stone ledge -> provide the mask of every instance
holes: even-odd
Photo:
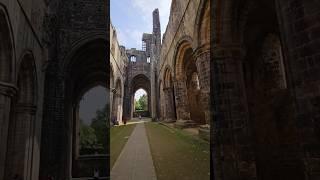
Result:
[[[203,139],[207,141],[210,141],[210,125],[209,127],[205,126],[200,126],[198,130],[199,132],[199,136],[202,140]]]
[[[190,120],[179,120],[175,122],[174,127],[179,129],[183,129],[188,128],[196,127],[197,125],[194,121]]]

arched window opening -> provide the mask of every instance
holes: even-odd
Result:
[[[143,89],[139,89],[135,92],[134,99],[134,116],[136,117],[140,116],[144,117],[148,116],[147,113],[149,109],[148,97],[148,93]]]
[[[107,154],[107,140],[105,135],[107,131],[107,112],[109,104],[107,101],[108,94],[107,89],[101,86],[96,86],[85,93],[80,101],[79,106],[79,147],[78,145],[79,151],[79,155],[86,155]]]
[[[285,70],[284,66],[282,50],[281,43],[278,37],[272,34],[269,34],[265,39],[265,40],[262,47],[262,56],[263,62],[265,66],[266,72],[273,82],[273,88],[276,89],[285,89],[287,86],[285,74]]]
[[[130,59],[131,62],[136,62],[136,56],[131,56]]]
[[[145,51],[146,51],[146,42],[144,41],[142,41],[142,50]]]
[[[198,76],[197,72],[194,72],[192,75],[191,81],[192,85],[193,88],[197,90],[200,90],[199,76]]]

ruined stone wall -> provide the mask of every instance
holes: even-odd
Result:
[[[168,69],[172,72],[175,94],[174,94],[178,109],[177,108],[178,119],[190,119],[189,105],[187,101],[186,73],[183,69],[184,65],[180,64],[185,60],[178,61],[183,57],[178,57],[179,53],[183,56],[183,44],[187,44],[188,48],[192,51],[199,76],[201,91],[200,101],[204,102],[202,105],[206,115],[204,122],[209,123],[210,115],[209,111],[210,75],[210,68],[209,43],[210,35],[204,38],[199,36],[200,32],[203,28],[207,30],[202,32],[204,35],[208,29],[200,26],[204,21],[203,15],[206,8],[210,6],[207,1],[195,0],[197,1],[173,1],[171,7],[170,17],[168,25],[164,35],[161,50],[160,61],[158,64],[158,78],[157,83],[164,79],[166,70]],[[210,27],[208,20],[205,24]],[[205,39],[202,43],[201,38]],[[180,72],[181,77],[178,76]],[[180,78],[184,79],[182,82]],[[163,89],[159,90],[163,92]]]
[[[317,133],[319,128],[313,120],[318,117],[317,101],[319,94],[319,77],[316,63],[318,51],[318,24],[314,22],[319,18],[319,3],[315,1],[305,1],[301,0],[295,1],[288,0],[275,2],[267,1],[223,1],[213,4],[214,14],[213,26],[212,77],[213,103],[214,111],[212,120],[214,127],[211,135],[214,150],[219,148],[220,152],[212,152],[215,179],[317,179],[319,170],[318,165],[318,138]],[[266,64],[260,60],[266,58],[274,62],[272,58],[283,60],[286,82],[282,84],[275,77],[279,77],[279,73],[270,73],[270,62]],[[267,51],[271,51],[275,46],[271,46],[265,51],[264,41],[270,34],[279,38],[281,43],[282,59],[275,52],[265,56]],[[241,166],[234,168],[235,162]]]
[[[319,165],[320,161],[319,157],[320,153],[319,149],[320,145],[320,125],[318,120],[320,116],[320,56],[319,52],[320,42],[320,26],[319,22],[320,14],[320,2],[315,0],[287,1],[277,1],[279,21],[281,25],[282,36],[285,47],[284,48],[285,56],[287,60],[286,64],[288,69],[289,86],[296,102],[295,117],[294,123],[299,130],[301,140],[300,145],[301,161],[304,162],[304,169],[305,179],[319,179],[320,177],[319,173],[320,171]]]
[[[28,176],[23,178],[30,179],[35,179],[38,177],[39,167],[39,158],[41,134],[42,111],[44,84],[44,74],[42,70],[46,63],[47,59],[47,52],[44,46],[43,39],[43,21],[47,8],[47,4],[42,0],[25,1],[11,0],[1,0],[0,3],[1,24],[0,28],[0,32],[4,33],[4,29],[8,28],[8,34],[4,34],[4,37],[10,38],[10,44],[12,44],[11,51],[12,52],[11,67],[7,67],[2,64],[0,68],[0,71],[5,72],[2,68],[11,69],[10,74],[6,75],[11,79],[8,83],[13,87],[18,87],[18,75],[24,73],[20,65],[27,54],[33,57],[30,63],[34,63],[35,78],[37,97],[35,104],[37,106],[34,118],[34,124],[33,128],[35,129],[32,146],[33,148],[32,154],[33,158],[28,161],[29,164],[33,164],[33,169],[27,168],[26,169]],[[0,138],[0,142],[2,145],[0,149],[0,179],[4,179],[4,171],[9,172],[9,170],[4,170],[5,162],[4,156],[11,158],[9,155],[5,155],[8,135],[9,134],[5,133],[6,138]],[[3,111],[0,109],[0,119],[7,121],[10,116],[7,114],[11,111],[8,109]],[[8,129],[9,122],[2,122],[2,128]],[[11,98],[16,99],[19,92],[18,88]],[[0,98],[0,106],[4,103],[2,98]],[[24,153],[25,148],[18,149]],[[0,40],[4,43],[3,35]],[[22,131],[17,129],[15,133],[21,132]],[[7,88],[0,85],[0,89]],[[15,106],[13,101],[11,101],[13,107]],[[1,129],[0,132],[7,132]],[[4,54],[4,52],[0,52],[0,54]],[[1,61],[5,61],[5,59],[1,59]],[[15,121],[11,118],[11,122]],[[3,119],[3,114],[6,117]]]
[[[127,77],[125,85],[125,101],[124,108],[125,106],[124,113],[126,117],[127,118],[131,118],[133,114],[134,109],[132,103],[134,103],[134,94],[137,89],[142,88],[148,93],[149,107],[149,111],[150,109],[150,104],[151,90],[149,86],[150,82],[151,73],[151,63],[147,61],[148,56],[147,51],[137,50],[133,48],[133,49],[126,50],[126,52],[129,62],[127,68],[126,75]]]
[[[127,73],[127,67],[129,62],[128,59],[125,49],[125,47],[121,46],[119,46],[119,43],[117,38],[116,29],[110,23],[110,64],[111,68],[110,71],[111,75],[110,82],[110,89],[114,91],[111,92],[110,99],[110,103],[111,111],[118,108],[117,112],[113,112],[113,115],[117,115],[117,119],[121,124],[122,122],[123,107],[124,91],[125,91],[124,84],[127,76],[126,71]],[[117,101],[117,105],[113,103]],[[113,98],[119,98],[117,99],[113,100],[115,99]],[[118,87],[119,85],[120,82],[120,87]],[[116,107],[113,106],[118,106]]]
[[[108,5],[106,0],[96,0],[92,1],[82,0],[71,0],[69,1],[58,1],[50,3],[50,13],[48,13],[47,21],[48,27],[49,57],[50,61],[46,70],[46,91],[44,107],[44,117],[42,135],[43,137],[41,149],[41,163],[40,176],[44,177],[50,175],[58,179],[63,179],[68,178],[74,175],[78,176],[81,171],[76,172],[72,175],[73,169],[72,165],[76,165],[77,159],[75,159],[76,153],[76,122],[73,122],[73,112],[76,108],[75,95],[84,90],[83,87],[77,87],[78,91],[74,91],[76,85],[80,85],[95,86],[93,83],[98,81],[109,84],[109,78],[104,73],[108,72],[108,66],[100,63],[107,63],[105,59],[108,44],[109,34],[106,33],[109,25],[107,14]],[[100,76],[105,76],[106,81],[97,79]],[[89,59],[92,63],[88,64]],[[91,80],[88,76],[92,75]],[[84,67],[87,62],[88,66]],[[100,49],[105,47],[105,50]]]

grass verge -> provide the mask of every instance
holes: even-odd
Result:
[[[155,123],[149,122],[151,123],[146,123],[146,129],[151,151],[152,156],[156,171],[158,180],[174,180],[178,179],[183,180],[210,180],[210,146],[208,142],[201,140],[190,135],[180,130],[176,129],[172,129],[162,125]]]
[[[131,125],[127,125],[121,126],[111,127],[110,134],[110,164],[111,170],[122,150],[129,138],[136,125],[137,124],[129,124]]]

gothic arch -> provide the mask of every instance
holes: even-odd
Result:
[[[1,123],[0,130],[0,142],[2,143],[2,147],[0,149],[0,179],[4,179],[5,170],[5,166],[7,147],[9,123],[11,122],[13,113],[12,112],[13,101],[18,89],[14,83],[15,79],[16,71],[16,61],[14,41],[13,33],[11,23],[6,9],[0,2],[0,125]]]
[[[73,43],[71,46],[68,54],[65,55],[62,61],[62,72],[66,72],[66,70],[71,63],[73,63],[70,61],[74,60],[74,57],[79,53],[79,49],[80,49],[89,44],[96,41],[101,41],[105,42],[105,46],[107,47],[106,41],[107,42],[106,34],[103,32],[99,32],[97,33],[91,33],[84,36],[80,39],[74,42]]]
[[[168,65],[165,69],[164,78],[163,76],[164,84],[164,88],[168,88],[173,86],[173,77],[174,77],[171,69]]]
[[[122,82],[120,78],[119,77],[116,81],[116,83],[112,93],[112,111],[111,116],[113,117],[111,118],[116,117],[117,120],[120,124],[122,121],[123,107],[123,103],[122,101],[123,97],[123,93]]]
[[[183,78],[184,77],[183,73],[184,69],[184,64],[185,63],[184,59],[187,52],[189,56],[192,56],[193,51],[192,44],[192,38],[189,36],[185,36],[178,41],[175,51],[174,56],[175,78],[177,80],[179,80]]]
[[[210,9],[211,5],[210,4],[210,0],[201,0],[200,5],[199,5],[196,17],[194,29],[194,47],[196,47],[197,48],[202,46],[203,45],[209,45],[210,41],[210,23],[211,13]]]
[[[37,104],[37,79],[35,61],[34,57],[31,52],[26,52],[23,56],[19,67],[17,83],[18,88],[18,92],[17,97],[14,103],[13,108],[14,114],[10,122],[9,127],[8,145],[6,162],[6,166],[5,177],[10,179],[16,176],[20,177],[24,179],[32,179],[32,171],[33,157],[33,149],[35,141],[35,136]]]
[[[4,9],[0,3],[0,26],[1,30],[0,35],[1,42],[0,43],[0,82],[10,83],[14,80],[15,70],[15,59],[14,46],[14,42],[12,30],[9,18],[7,15],[7,12],[5,8]]]
[[[113,90],[111,89],[116,87],[115,86],[116,80],[115,82],[116,75],[113,67],[113,63],[111,61],[110,63],[110,89]]]
[[[134,102],[134,96],[137,90],[142,89],[147,92],[148,98],[148,114],[151,114],[151,82],[149,78],[145,75],[143,74],[139,74],[135,76],[134,76],[131,81],[131,85],[130,89],[131,89],[130,95],[131,99],[131,104],[135,103]],[[131,110],[131,117],[133,116],[133,112],[134,110],[132,105]]]
[[[162,94],[163,96],[164,105],[163,110],[163,118],[167,121],[173,121],[177,119],[176,112],[175,100],[174,91],[174,87],[173,76],[171,68],[169,67],[170,66],[166,67],[163,79],[163,85],[160,86],[163,86],[161,90],[164,92]]]
[[[255,160],[257,175],[257,179],[275,179],[275,177],[281,179],[285,178],[290,179],[303,179],[303,172],[295,167],[284,167],[282,163],[286,162],[287,155],[280,153],[283,146],[289,145],[293,147],[297,147],[299,143],[298,131],[294,122],[293,113],[293,102],[289,95],[290,93],[286,87],[286,76],[284,58],[282,51],[282,46],[280,36],[280,29],[278,21],[276,2],[267,0],[257,1],[247,1],[237,4],[237,14],[243,22],[239,22],[238,33],[239,39],[244,45],[246,52],[243,58],[243,66],[244,82],[247,98],[248,115],[250,131],[253,137],[253,141],[252,145],[255,152]],[[299,159],[299,155],[297,151],[293,149],[289,158],[295,157],[294,163],[298,166],[304,165]]]

